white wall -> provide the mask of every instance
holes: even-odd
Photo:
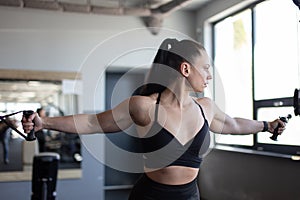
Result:
[[[48,11],[32,9],[25,9],[6,7],[0,7],[0,68],[34,70],[73,71],[82,72],[84,93],[83,98],[83,110],[87,111],[98,110],[102,110],[104,105],[103,90],[103,72],[108,65],[133,67],[150,64],[153,58],[154,48],[157,48],[162,40],[167,37],[183,37],[186,35],[195,39],[195,13],[179,11],[168,16],[164,21],[163,30],[156,36],[152,35],[145,27],[142,20],[138,17],[124,16],[91,15],[87,14],[70,13],[55,11]]]

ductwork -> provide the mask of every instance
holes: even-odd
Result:
[[[152,34],[157,35],[159,32],[163,22],[164,17],[170,13],[175,11],[183,7],[190,2],[192,1],[190,0],[174,0],[162,5],[154,9],[151,9],[151,14],[146,17],[143,17],[144,22],[146,26],[150,31]]]
[[[64,2],[57,0],[0,0],[0,6],[9,6],[27,8],[31,8],[40,9],[61,11],[68,12],[75,12],[93,14],[116,15],[125,15],[141,17],[147,27],[148,27],[152,34],[158,34],[162,25],[164,17],[170,13],[175,11],[183,7],[192,0],[174,0],[163,3],[156,7],[152,9],[153,5],[143,6],[127,7],[121,3],[125,0],[119,0],[120,4],[116,7],[105,7],[91,4],[91,0],[87,0],[86,4],[72,3]],[[148,0],[144,2],[151,3],[152,2]],[[153,3],[156,1],[152,1]]]

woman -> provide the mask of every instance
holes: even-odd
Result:
[[[130,200],[167,199],[186,200],[200,200],[196,179],[201,161],[200,152],[206,136],[210,130],[216,133],[229,134],[253,134],[263,131],[273,132],[276,127],[280,125],[279,134],[283,132],[285,124],[278,119],[271,122],[263,122],[239,118],[231,118],[220,110],[210,98],[195,98],[190,96],[190,92],[203,92],[212,78],[210,71],[210,65],[209,58],[203,46],[193,41],[187,40],[178,41],[174,39],[165,39],[161,45],[155,57],[145,85],[132,96],[121,103],[111,110],[96,114],[83,114],[70,116],[41,119],[36,113],[27,119],[23,118],[23,129],[28,133],[33,127],[36,131],[42,129],[51,129],[71,133],[85,134],[96,133],[111,133],[123,130],[134,124],[141,139],[144,150],[144,165],[145,172],[135,185],[129,198]]]

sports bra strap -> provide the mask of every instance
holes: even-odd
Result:
[[[159,104],[161,96],[161,93],[159,93],[158,96],[156,103],[157,104]]]
[[[195,101],[195,102],[200,108],[203,118],[206,120],[206,119],[202,106]]]
[[[155,112],[155,120],[157,123],[158,117],[158,109],[161,95],[161,93],[159,93],[158,96],[156,103]]]

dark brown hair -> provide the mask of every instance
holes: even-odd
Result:
[[[160,46],[155,57],[145,82],[143,86],[138,89],[134,94],[142,95],[146,96],[155,93],[159,93],[166,89],[168,85],[174,81],[181,74],[177,73],[182,62],[187,62],[193,65],[195,58],[201,56],[201,51],[206,49],[202,45],[194,41],[190,40],[183,40],[179,41],[175,39],[165,39]]]

